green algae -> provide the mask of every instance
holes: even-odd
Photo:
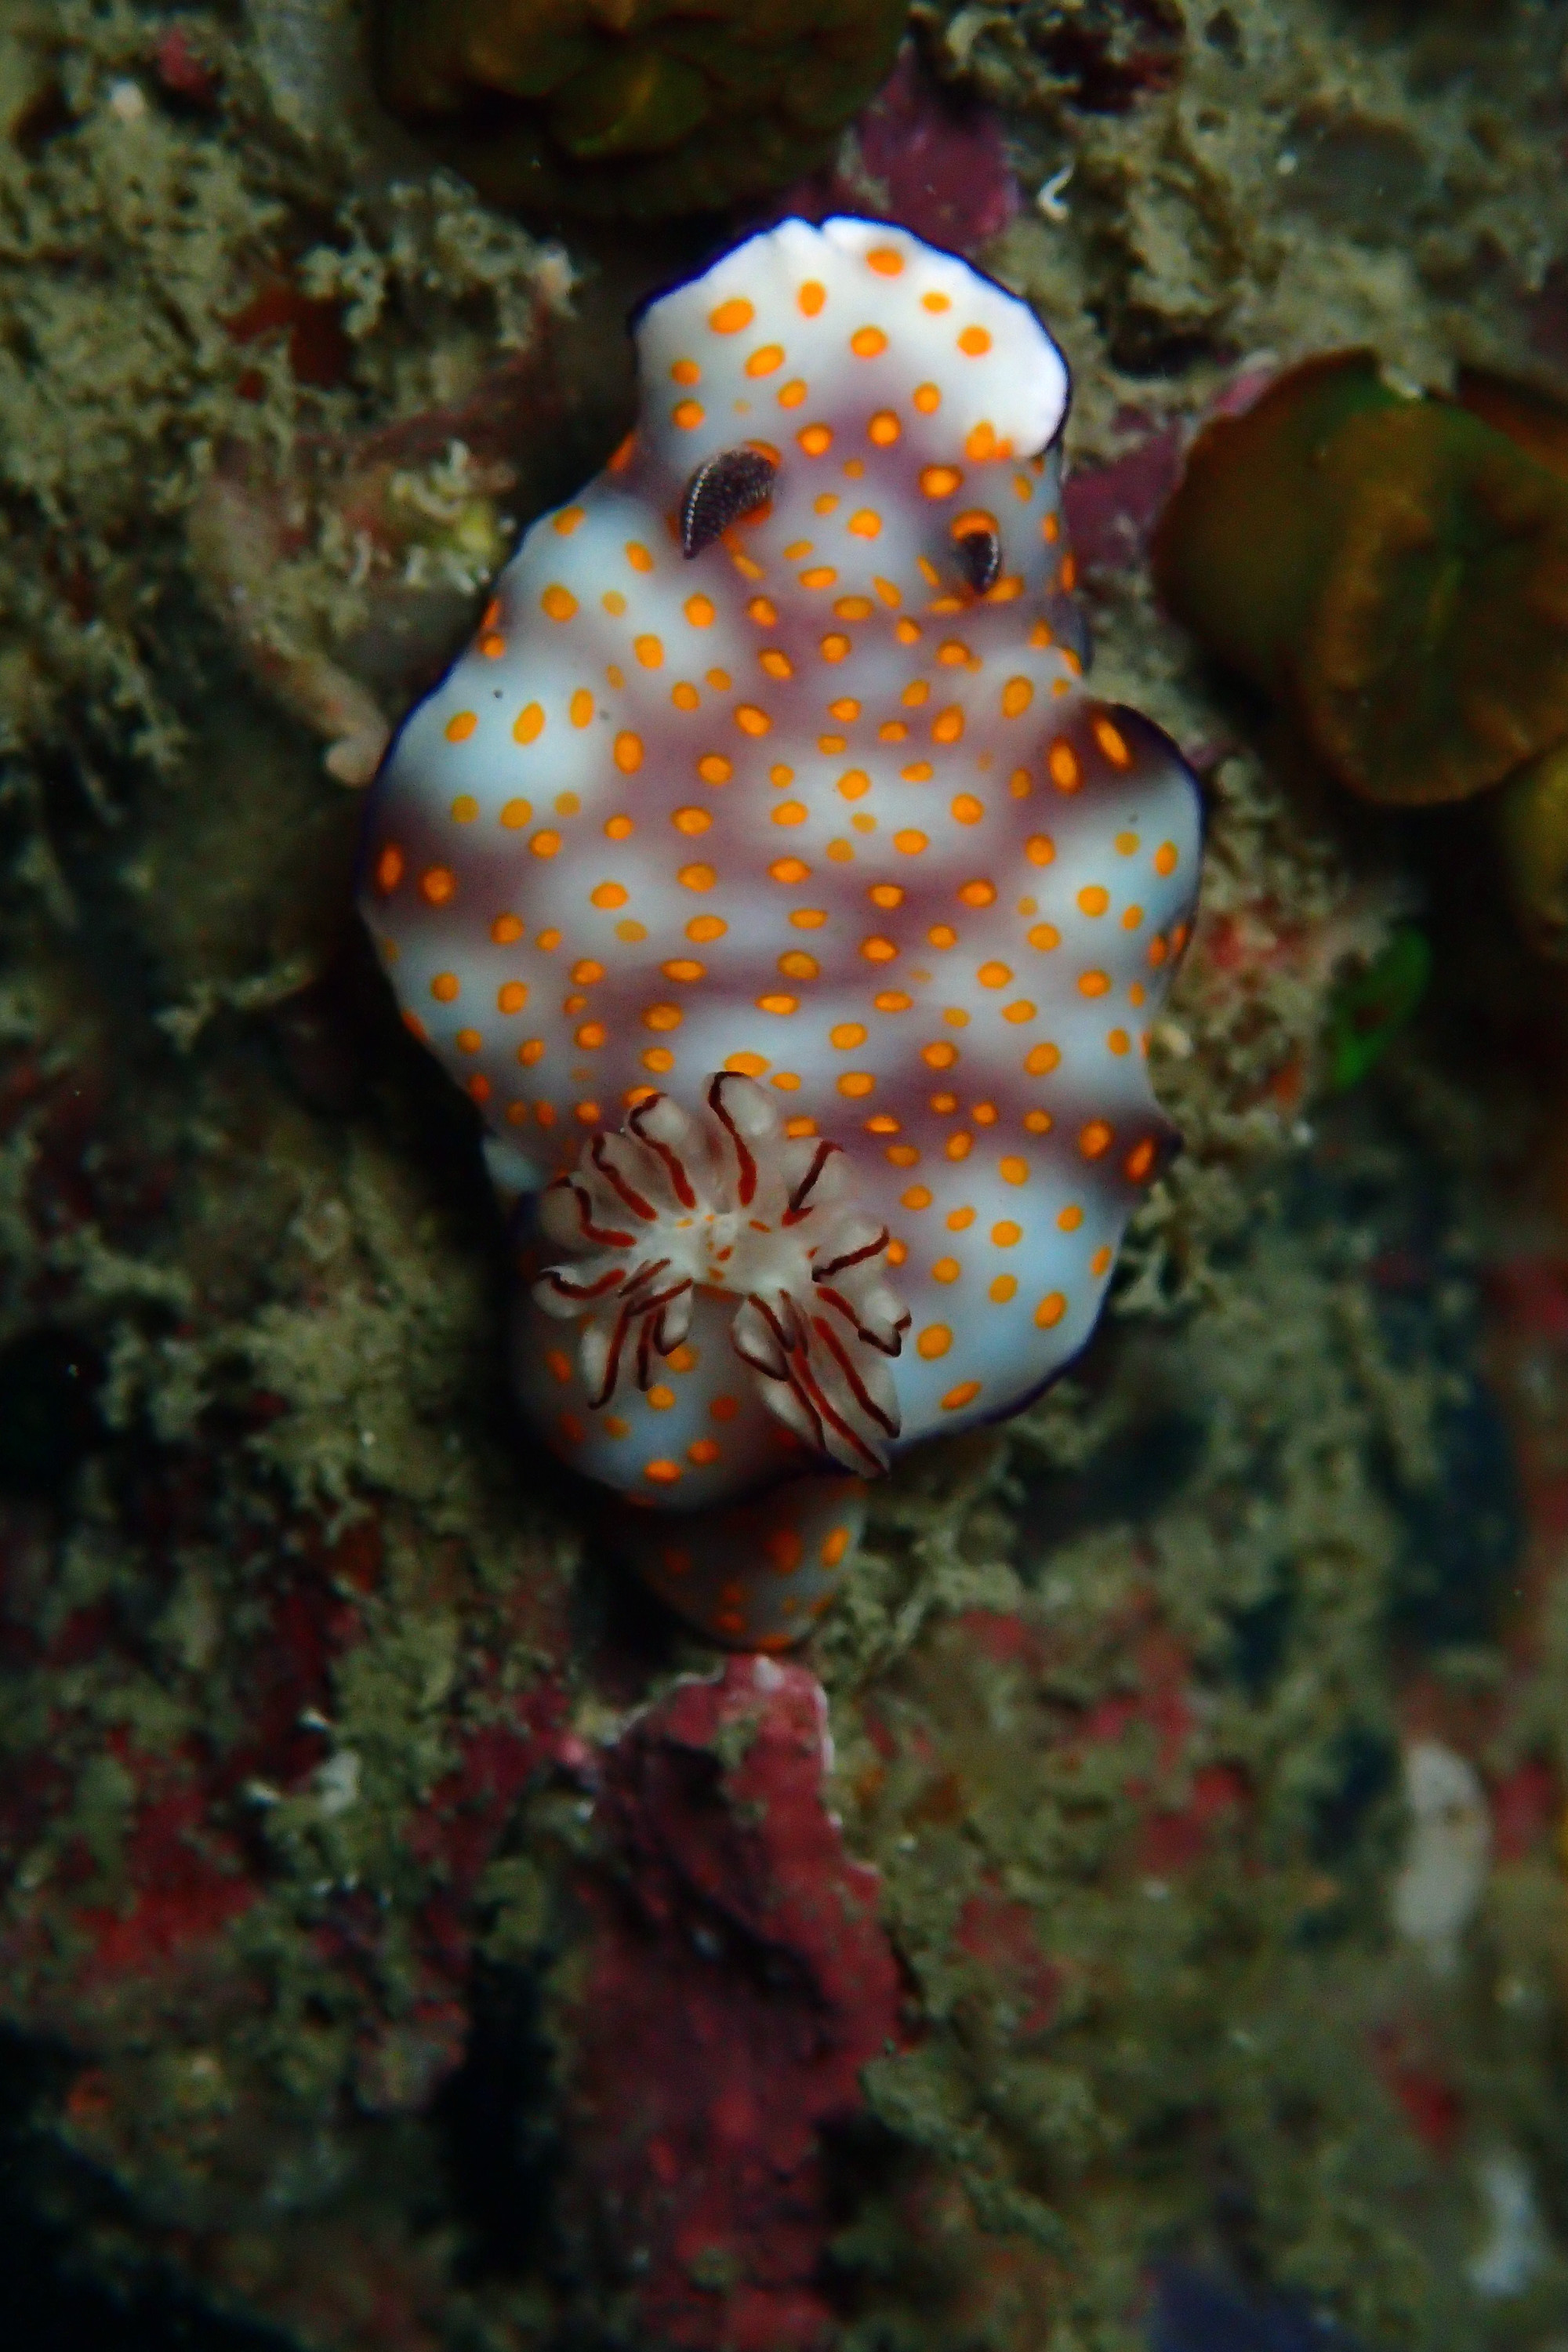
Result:
[[[1373,1069],[1417,1010],[1431,976],[1432,950],[1426,935],[1412,925],[1401,925],[1393,931],[1382,954],[1363,972],[1344,982],[1330,1006],[1328,1084],[1337,1092],[1359,1084]]]

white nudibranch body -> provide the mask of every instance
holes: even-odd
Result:
[[[759,1573],[714,1567],[696,1517],[643,1564],[686,1612],[729,1641],[793,1639],[828,1596],[848,1550],[848,1520],[823,1486],[826,1534],[803,1502],[812,1465],[869,1477],[902,1445],[1016,1409],[1071,1358],[1093,1328],[1127,1214],[1170,1139],[1147,1081],[1146,1039],[1189,928],[1200,862],[1197,793],[1173,746],[1145,720],[1088,695],[1055,447],[1068,396],[1062,360],[1029,308],[956,258],[888,224],[843,219],[767,230],[647,310],[636,330],[645,407],[635,435],[576,500],[528,530],[468,652],[405,726],[375,789],[362,903],[409,1021],[481,1108],[522,1188],[541,1192],[513,1355],[524,1409],[574,1466],[668,1518],[775,1489],[776,1559]]]

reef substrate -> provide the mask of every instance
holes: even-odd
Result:
[[[1215,2279],[1207,2309],[1279,2293],[1328,2339],[1431,2352],[1546,2352],[1564,2330],[1563,1792],[1568,1335],[1560,1011],[1451,828],[1314,804],[1152,603],[1143,550],[1186,434],[1245,362],[1365,343],[1427,385],[1468,365],[1560,371],[1563,95],[1546,9],[1355,11],[1307,1],[917,10],[923,73],[998,110],[1005,156],[906,77],[899,103],[988,157],[986,265],[1038,304],[1075,366],[1068,509],[1095,607],[1098,690],[1143,699],[1206,778],[1209,846],[1202,919],[1153,1065],[1187,1147],[1139,1214],[1106,1327],[1074,1374],[1016,1423],[927,1450],[877,1489],[863,1564],[799,1661],[719,1663],[596,1558],[578,1501],[509,1417],[499,1321],[503,1244],[467,1113],[398,1028],[348,905],[357,794],[384,731],[461,643],[515,530],[595,470],[626,426],[622,299],[702,262],[706,231],[557,247],[489,209],[377,114],[342,13],[262,0],[238,18],[58,0],[0,35],[0,646],[5,963],[0,978],[0,1817],[12,2143],[76,2273],[132,2314],[177,2286],[186,2336],[363,2352],[545,2352],[621,2344],[697,2352],[1121,2352],[1177,2325],[1155,2277]],[[1434,950],[1427,1004],[1353,1090],[1331,1092],[1353,988],[1413,919]],[[869,118],[837,168],[874,209],[878,135]]]

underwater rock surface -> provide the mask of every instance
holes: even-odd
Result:
[[[394,724],[469,635],[511,538],[602,464],[627,426],[624,301],[703,268],[707,251],[617,228],[616,258],[542,245],[386,129],[338,13],[262,0],[243,17],[56,1],[0,28],[0,391],[5,490],[0,541],[0,1373],[9,1428],[47,1409],[54,1443],[0,1461],[0,1970],[8,2181],[52,2258],[104,2292],[98,2331],[335,2352],[647,2352],[682,2326],[723,2337],[746,2294],[839,2352],[1131,2352],[1183,2319],[1162,2278],[1201,2276],[1198,2321],[1396,2352],[1555,2352],[1568,2309],[1562,2189],[1568,1176],[1561,1005],[1520,943],[1465,807],[1390,817],[1301,782],[1154,604],[1143,551],[1160,471],[1235,378],[1365,345],[1412,384],[1449,385],[1456,364],[1564,388],[1559,12],[1247,0],[1189,9],[921,4],[917,37],[958,97],[992,107],[1026,200],[983,260],[1060,332],[1077,386],[1066,457],[1100,522],[1085,571],[1104,698],[1141,700],[1201,772],[1208,809],[1204,906],[1150,1054],[1160,1097],[1188,1141],[1132,1219],[1108,1316],[1071,1379],[1014,1422],[914,1452],[880,1485],[840,1601],[770,1694],[686,1637],[624,1576],[504,1402],[506,1239],[478,1160],[478,1118],[395,1024],[349,910],[359,800],[321,762],[354,685]],[[1461,1759],[1483,1798],[1490,1857],[1444,1973],[1396,1933],[1394,1892],[1411,1845],[1400,1759],[1423,1742]],[[742,2157],[661,2183],[592,1971],[610,1958],[639,2034],[724,2022],[721,2063],[647,2074],[661,2120]],[[1331,1093],[1340,1012],[1408,926],[1431,945],[1426,999],[1348,1089]],[[756,2115],[703,2092],[776,2083],[783,2170],[761,2177]],[[722,1969],[680,1926],[732,1937]]]

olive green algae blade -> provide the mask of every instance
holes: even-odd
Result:
[[[1463,799],[1488,789],[1568,733],[1568,481],[1537,462],[1510,436],[1447,401],[1404,397],[1384,383],[1370,352],[1332,354],[1288,373],[1243,416],[1216,420],[1199,437],[1155,539],[1155,580],[1169,608],[1226,665],[1274,697],[1299,722],[1314,754],[1352,791],[1384,804],[1417,805]]]
[[[1364,350],[1327,354],[1288,372],[1241,415],[1215,418],[1201,431],[1188,454],[1184,477],[1161,519],[1152,545],[1153,579],[1163,604],[1220,660],[1268,693],[1278,693],[1285,684],[1289,651],[1304,629],[1332,549],[1333,529],[1324,506],[1321,474],[1325,451],[1350,418],[1394,407],[1400,397],[1382,381],[1375,352]]]

